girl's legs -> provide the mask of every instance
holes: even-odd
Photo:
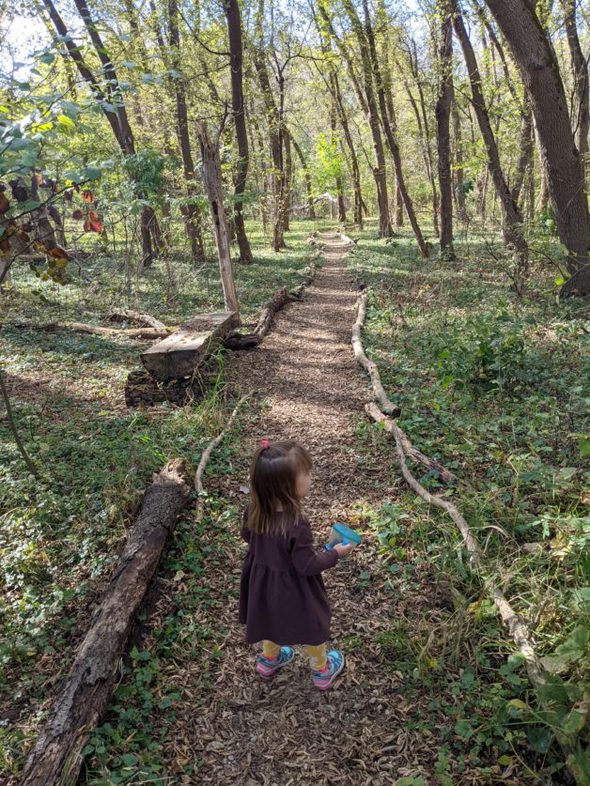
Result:
[[[327,664],[327,655],[326,644],[324,643],[320,645],[306,645],[305,649],[310,659],[310,665],[313,671],[325,671]]]
[[[259,675],[266,679],[271,677],[281,668],[289,664],[294,659],[294,652],[292,648],[288,646],[281,646],[269,640],[263,640],[263,652],[257,656],[256,663],[256,670]]]
[[[268,640],[263,640],[263,649],[262,653],[265,658],[270,659],[275,659],[279,655],[281,647],[277,644],[273,642]]]

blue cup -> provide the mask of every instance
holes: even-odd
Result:
[[[354,530],[341,523],[334,523],[331,529],[329,542],[323,547],[328,551],[332,550],[336,544],[346,545],[350,544],[354,547],[358,545],[362,542],[362,537]]]

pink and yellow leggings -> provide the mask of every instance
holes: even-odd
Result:
[[[324,670],[327,666],[327,660],[326,643],[318,645],[305,645],[306,652],[310,659],[310,665],[313,670]],[[263,656],[267,658],[273,659],[277,657],[281,649],[280,645],[268,640],[263,640]]]

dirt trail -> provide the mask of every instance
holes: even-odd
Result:
[[[304,654],[299,650],[295,665],[266,684],[254,676],[254,649],[243,643],[243,631],[236,623],[236,592],[243,551],[241,545],[220,557],[212,554],[205,569],[210,579],[209,604],[198,624],[229,628],[218,670],[204,689],[198,661],[188,665],[181,679],[195,703],[179,712],[184,717],[166,747],[178,766],[182,761],[201,759],[198,775],[180,777],[180,782],[248,786],[262,784],[275,786],[331,784],[391,784],[405,775],[428,775],[433,772],[437,751],[423,731],[409,731],[402,676],[379,646],[379,634],[394,628],[400,611],[399,592],[392,588],[385,563],[376,555],[374,542],[370,539],[349,559],[324,575],[334,611],[333,643],[346,651],[348,668],[335,689],[323,695],[313,688]],[[393,478],[378,455],[373,465],[360,468],[355,443],[355,426],[369,397],[368,382],[353,360],[350,342],[357,293],[343,262],[347,247],[334,235],[324,235],[325,263],[303,301],[278,314],[273,331],[256,351],[236,353],[229,363],[228,376],[243,391],[256,390],[268,403],[250,446],[253,451],[260,437],[298,439],[310,449],[314,460],[314,486],[306,508],[321,543],[333,520],[350,520],[356,502],[377,502],[395,494]],[[234,496],[242,479],[234,477],[226,491]]]

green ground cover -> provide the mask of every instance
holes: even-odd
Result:
[[[113,305],[147,311],[168,324],[180,323],[198,312],[223,307],[217,264],[198,269],[187,258],[173,257],[128,277],[121,259],[97,256],[86,261],[80,274],[73,270],[70,283],[64,286],[40,280],[25,266],[15,268],[12,290],[1,295],[0,357],[8,384],[18,430],[42,476],[41,483],[28,475],[4,417],[0,422],[0,696],[3,722],[0,726],[0,773],[16,773],[29,737],[37,726],[27,707],[40,705],[53,691],[56,679],[66,671],[92,606],[109,575],[143,490],[152,476],[170,457],[183,456],[195,465],[205,444],[219,429],[225,407],[223,369],[216,386],[202,403],[181,410],[168,405],[138,413],[125,407],[123,391],[128,371],[139,366],[139,353],[145,345],[136,341],[65,331],[49,332],[23,328],[22,324],[72,320],[98,324]],[[250,227],[255,263],[235,268],[244,321],[255,319],[262,304],[278,286],[297,286],[314,253],[305,241],[316,225],[311,221],[294,222],[286,251],[278,255],[269,250],[259,225]]]
[[[520,719],[533,749],[545,756],[558,731],[580,732],[582,750],[587,744],[587,704],[590,693],[589,642],[590,604],[590,492],[590,304],[585,300],[558,301],[555,270],[539,255],[523,298],[517,296],[498,261],[503,255],[494,236],[476,235],[457,244],[457,261],[421,260],[407,231],[390,241],[378,240],[370,230],[364,233],[348,263],[355,278],[371,287],[364,339],[369,354],[378,365],[386,391],[402,410],[399,422],[415,445],[456,473],[462,482],[454,492],[445,491],[434,474],[415,466],[416,475],[430,488],[454,496],[485,551],[485,559],[510,601],[533,631],[538,650],[553,677],[545,697],[552,703],[552,713],[533,713],[519,659],[502,660],[512,647],[496,621],[494,607],[470,572],[453,523],[405,491],[393,514],[379,516],[384,553],[397,564],[405,560],[408,544],[434,568],[433,581],[446,583],[452,617],[436,633],[427,650],[432,660],[432,679],[438,679],[467,646],[479,667],[476,678],[486,675],[485,702],[499,690],[505,707],[513,683],[512,715]],[[457,730],[470,740],[477,725],[472,720]],[[581,750],[579,767],[590,769],[590,757]],[[376,440],[374,428],[366,438]],[[503,658],[490,658],[492,651]]]

